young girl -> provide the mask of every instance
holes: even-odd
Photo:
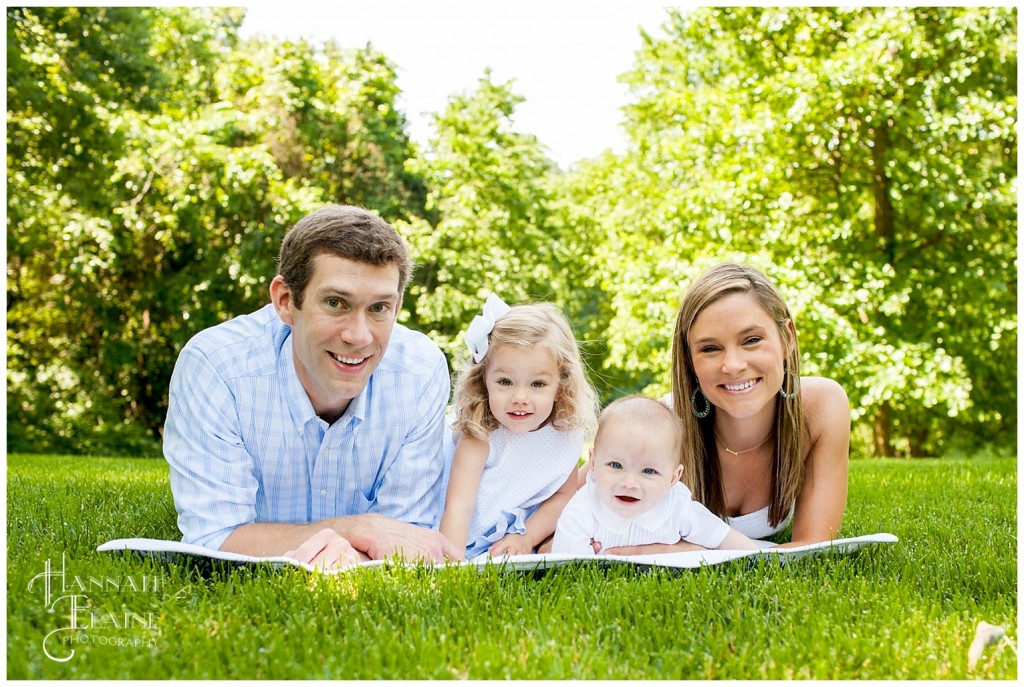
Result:
[[[554,306],[547,304],[508,306],[492,293],[481,316],[476,317],[465,335],[472,357],[456,382],[454,397],[456,415],[453,427],[456,442],[440,531],[470,558],[489,551],[491,555],[530,553],[553,533],[560,512],[576,490],[578,462],[582,454],[584,437],[596,424],[597,397],[587,380],[579,349],[567,321]]]

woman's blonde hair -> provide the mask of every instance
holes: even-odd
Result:
[[[495,349],[545,347],[554,356],[559,374],[559,387],[551,414],[548,420],[556,429],[565,431],[581,428],[588,436],[595,430],[598,405],[597,397],[588,379],[578,344],[567,320],[555,306],[545,303],[513,306],[508,313],[498,319],[489,337],[488,354],[477,364],[470,358],[460,372],[455,384],[454,399],[456,418],[452,427],[466,435],[484,439],[500,424],[490,410],[485,382],[487,367]]]
[[[684,477],[695,498],[719,516],[725,516],[725,504],[720,465],[714,442],[715,407],[707,402],[709,412],[701,419],[694,414],[692,398],[699,385],[691,356],[688,335],[697,317],[710,305],[727,296],[738,293],[751,295],[775,323],[781,340],[788,351],[784,359],[783,390],[789,394],[799,389],[800,357],[797,342],[788,325],[792,320],[790,312],[774,284],[760,270],[733,263],[722,263],[706,271],[687,289],[678,314],[672,348],[672,385],[674,409],[685,424],[681,460],[684,467]],[[775,416],[769,511],[769,524],[774,527],[787,516],[803,483],[805,472],[804,448],[805,440],[803,404],[798,394],[792,393],[792,399],[777,395]]]

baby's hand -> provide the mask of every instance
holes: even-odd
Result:
[[[590,540],[590,544],[593,550],[594,554],[598,554],[601,553],[602,545],[601,543],[593,539]]]
[[[533,546],[532,542],[526,535],[518,534],[509,534],[491,546],[489,551],[491,556],[527,554],[533,553]]]

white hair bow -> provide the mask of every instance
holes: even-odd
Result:
[[[470,350],[475,363],[482,362],[487,352],[489,343],[488,338],[498,320],[512,309],[499,297],[491,292],[485,303],[482,314],[474,317],[464,336],[465,341]]]

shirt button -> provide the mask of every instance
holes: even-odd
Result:
[[[329,492],[326,489],[320,491],[320,495],[327,497]]]

